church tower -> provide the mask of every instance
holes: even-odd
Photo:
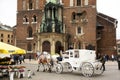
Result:
[[[41,22],[44,9],[44,8],[43,4],[44,5],[46,1],[44,0],[17,0],[17,22],[16,37],[16,41],[17,45],[16,43],[17,46],[22,48],[25,49],[26,49],[27,53],[34,53],[36,50],[35,45],[36,47],[36,41],[34,35],[37,31],[38,27],[39,29],[40,22]]]
[[[27,50],[27,53],[35,53],[38,51],[46,51],[51,53],[52,54],[58,53],[62,50],[63,51],[71,48],[78,49],[83,49],[87,48],[92,49],[96,49],[96,0],[18,0],[17,11],[17,23],[16,36],[16,40],[17,46],[23,48]]]

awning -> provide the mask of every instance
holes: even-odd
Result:
[[[0,53],[9,54],[26,54],[26,51],[25,50],[15,46],[1,42],[0,43]]]

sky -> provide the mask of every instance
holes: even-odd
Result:
[[[120,39],[120,10],[119,12],[120,4],[120,0],[97,0],[97,11],[101,13],[105,14],[118,20],[118,25],[116,33],[117,35],[116,34],[117,39]],[[16,25],[16,20],[17,6],[17,0],[0,0],[0,22],[4,24],[8,25],[12,27],[12,26]]]

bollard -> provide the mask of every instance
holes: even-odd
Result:
[[[10,80],[14,80],[14,72],[10,71],[12,72],[9,72],[9,76]]]
[[[28,70],[28,78],[32,78],[31,75],[31,70]]]

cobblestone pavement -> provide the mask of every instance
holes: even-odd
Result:
[[[51,72],[39,72],[41,71],[37,72],[36,69],[37,71],[37,61],[35,60],[30,60],[32,61],[25,60],[25,63],[20,64],[26,66],[26,71],[25,75],[27,75],[23,78],[19,78],[21,79],[16,78],[13,80],[120,80],[120,70],[118,70],[118,66],[116,61],[112,62],[110,61],[106,62],[106,70],[102,75],[98,76],[94,76],[89,78],[85,77],[81,74],[77,72],[73,72],[71,73],[65,72],[61,74],[56,74],[55,72],[49,73]],[[31,75],[33,76],[31,78],[27,78],[28,71],[29,69],[33,72],[31,73],[35,73],[35,75]],[[0,79],[1,80],[10,80],[8,79]]]

